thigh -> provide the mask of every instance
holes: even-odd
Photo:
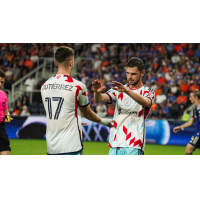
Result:
[[[194,151],[196,148],[200,148],[200,140],[199,136],[193,135],[191,138],[190,142],[188,143],[194,147]]]

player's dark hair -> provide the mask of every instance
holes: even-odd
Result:
[[[130,68],[137,67],[140,72],[143,72],[141,71],[145,70],[145,68],[144,64],[142,60],[136,57],[132,57],[127,63],[127,67],[132,67]]]
[[[0,77],[5,78],[5,74],[3,70],[0,70]]]
[[[74,57],[74,54],[75,52],[72,48],[64,46],[60,46],[62,47],[58,47],[54,53],[55,59],[58,63],[63,63],[61,62],[67,61],[68,58],[73,57]]]
[[[200,91],[198,89],[194,89],[196,90],[192,93],[194,93],[194,97],[197,97],[199,101],[200,99]]]

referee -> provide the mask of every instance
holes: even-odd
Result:
[[[10,155],[11,153],[10,143],[7,132],[6,131],[4,125],[5,127],[5,122],[11,122],[9,121],[13,119],[9,117],[9,115],[7,101],[7,97],[5,92],[1,90],[1,89],[5,82],[5,74],[1,69],[0,72],[0,155]]]

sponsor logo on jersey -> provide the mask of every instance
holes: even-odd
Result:
[[[2,103],[3,109],[5,106],[5,102]]]
[[[118,114],[133,114],[137,115],[137,112],[135,111],[130,112],[130,111],[119,109]]]
[[[131,99],[125,99],[124,103],[127,107],[128,106],[131,104]]]

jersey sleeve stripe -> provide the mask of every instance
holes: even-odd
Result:
[[[113,100],[109,93],[108,92],[104,93],[107,94],[109,96],[110,100],[110,102],[105,102],[108,104],[112,104]]]
[[[78,105],[81,107],[85,107],[89,105],[89,101],[86,105]]]
[[[153,104],[152,99],[150,99],[152,98],[145,96],[151,100],[151,104],[152,105],[148,106],[148,108],[152,106]]]

